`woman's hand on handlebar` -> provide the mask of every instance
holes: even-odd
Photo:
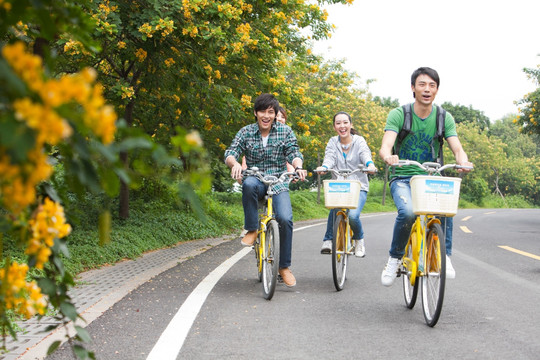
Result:
[[[326,172],[329,170],[327,168],[323,166],[320,166],[315,169],[315,172],[319,173],[323,175],[327,173]]]
[[[373,163],[372,163],[366,168],[366,172],[370,174],[374,174],[377,173],[378,170],[377,169]]]

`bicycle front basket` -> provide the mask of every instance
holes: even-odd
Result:
[[[424,175],[417,175],[412,177],[410,182],[413,206],[413,212],[417,215],[427,214],[442,215],[451,217],[457,214],[459,198],[461,178],[449,177],[428,176]]]
[[[361,187],[360,181],[354,180],[323,180],[324,188],[325,208],[341,208],[356,209],[358,205],[358,201],[360,193]]]

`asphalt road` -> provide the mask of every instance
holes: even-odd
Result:
[[[179,350],[178,359],[383,359],[391,358],[410,359],[442,358],[453,359],[540,359],[540,312],[537,307],[540,296],[540,210],[461,210],[454,220],[454,254],[452,258],[457,275],[455,280],[448,280],[442,315],[434,329],[425,325],[420,300],[412,311],[405,308],[400,278],[390,289],[380,285],[380,275],[388,256],[394,214],[369,214],[361,216],[365,232],[367,257],[361,259],[351,258],[345,290],[337,292],[333,286],[330,256],[319,254],[325,223],[297,224],[294,236],[292,269],[297,279],[297,286],[290,289],[281,284],[270,302],[262,298],[261,285],[257,280],[253,250],[242,257],[239,241],[226,242],[163,273],[132,292],[87,327],[93,339],[89,348],[95,351],[97,359],[146,359],[177,312],[187,311],[193,318],[193,322],[181,318],[176,325],[184,326],[185,338],[178,329],[163,344]],[[67,344],[46,359],[75,359]],[[228,259],[229,268],[216,275],[218,271]],[[212,271],[215,286],[211,286],[207,277]],[[205,287],[210,294],[206,297],[200,294]]]

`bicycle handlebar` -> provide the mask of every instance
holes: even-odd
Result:
[[[292,172],[285,172],[278,176],[274,175],[266,175],[261,172],[258,167],[252,167],[251,169],[247,169],[242,172],[244,176],[254,176],[266,185],[271,186],[280,183],[286,183],[299,178],[299,177],[296,171]]]
[[[330,172],[339,177],[340,176],[346,178],[358,172],[366,173],[370,172],[367,167],[364,166],[364,167],[352,170],[348,169],[333,169],[317,170],[313,170],[313,172],[318,173],[323,173]],[[378,172],[376,168],[374,172]]]
[[[454,164],[448,164],[441,166],[441,164],[436,162],[428,162],[420,163],[416,161],[412,160],[402,160],[400,159],[398,163],[389,166],[404,166],[413,165],[418,167],[430,174],[436,173],[440,173],[445,170],[450,168],[459,169],[471,170],[474,168],[471,166],[465,166]]]

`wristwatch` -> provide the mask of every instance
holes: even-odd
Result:
[[[295,168],[295,171],[302,170],[304,169],[300,166],[299,166]]]

